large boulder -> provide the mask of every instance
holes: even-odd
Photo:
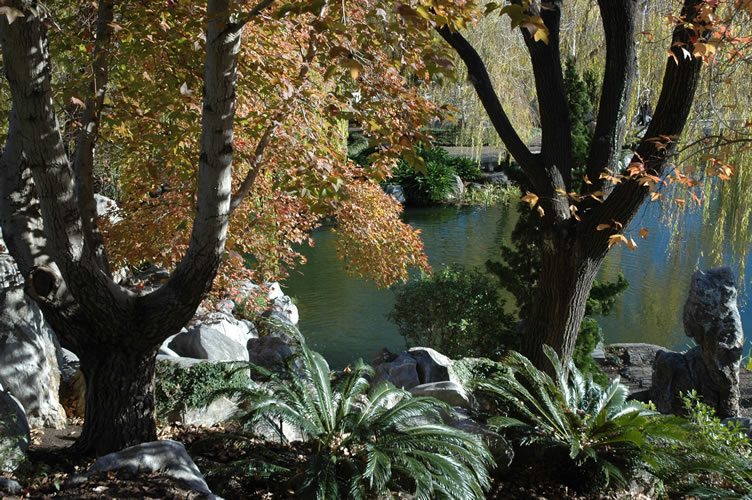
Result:
[[[464,387],[458,383],[449,381],[443,381],[417,385],[409,389],[410,393],[414,396],[431,397],[435,398],[453,407],[458,407],[468,409],[473,409],[476,405],[472,394],[466,391]]]
[[[387,184],[384,189],[385,193],[392,196],[396,201],[403,205],[407,204],[407,198],[404,190],[401,185],[397,184]]]
[[[238,404],[231,399],[222,396],[210,402],[207,406],[196,408],[190,408],[184,407],[173,411],[167,414],[166,418],[168,422],[179,422],[186,425],[204,426],[210,427],[218,423],[225,422],[233,417],[238,410]]]
[[[257,337],[258,335],[252,323],[239,320],[234,317],[230,314],[222,312],[207,312],[205,311],[197,314],[186,326],[186,330],[194,330],[198,328],[209,328],[218,331],[228,338],[239,344],[244,346],[249,339]]]
[[[396,355],[384,349],[374,358],[371,364],[375,370],[374,385],[384,381],[390,382],[397,387],[408,389],[421,384],[427,384],[439,382],[460,382],[452,367],[453,361],[447,357],[431,348],[419,347],[414,347],[403,353]]]
[[[741,365],[743,334],[740,316],[737,305],[737,290],[732,272],[727,267],[697,272],[693,274],[688,298],[683,313],[685,333],[694,339],[697,346],[685,354],[659,350],[654,361],[651,394],[651,398],[656,404],[657,409],[664,412],[679,413],[683,411],[679,394],[695,389],[701,397],[703,402],[713,407],[721,418],[738,416],[739,410],[739,370]]]
[[[61,376],[59,392],[59,399],[68,417],[74,417],[83,418],[85,414],[86,390],[86,383],[84,375],[80,368],[80,362],[77,356],[73,353],[65,348],[61,348],[60,353],[60,372]]]
[[[11,472],[15,470],[24,458],[30,442],[30,428],[24,411],[19,401],[0,387],[0,472]]]
[[[446,356],[431,348],[422,347],[409,348],[408,352],[416,361],[417,365],[416,367],[420,383],[423,384],[447,381],[460,382],[452,369],[453,361]]]
[[[11,287],[0,292],[0,362],[0,383],[9,392],[20,401],[24,408],[30,425],[35,428],[41,427],[64,428],[66,416],[58,398],[60,379],[57,354],[59,347],[55,334],[45,321],[36,303],[26,297],[21,287]]]
[[[175,352],[184,357],[202,359],[212,361],[248,361],[249,357],[245,345],[237,342],[216,329],[202,325],[198,327],[176,335],[168,347]]]
[[[216,498],[211,492],[200,471],[187,452],[183,444],[172,440],[164,440],[145,443],[100,457],[87,472],[86,476],[94,474],[113,471],[124,471],[131,474],[150,473],[156,473],[182,481],[195,491],[202,493],[212,498]]]
[[[493,430],[486,424],[473,419],[468,411],[462,408],[454,408],[451,413],[444,413],[442,417],[445,424],[462,431],[479,436],[488,447],[499,469],[504,470],[510,466],[515,455],[512,445],[501,435]]]
[[[272,370],[277,370],[284,368],[286,360],[294,354],[291,345],[283,338],[271,336],[266,336],[255,339],[249,339],[247,343],[247,348],[249,356],[249,361],[254,364]]]
[[[395,357],[390,353],[386,352],[382,357],[383,361],[380,363],[378,358],[372,363],[375,373],[371,386],[375,386],[383,382],[389,382],[399,388],[410,389],[420,384],[417,368],[417,361],[409,353],[405,352]]]

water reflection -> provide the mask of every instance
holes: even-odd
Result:
[[[614,279],[620,270],[631,284],[609,317],[599,318],[608,342],[648,342],[682,350],[690,340],[683,333],[681,315],[692,271],[713,264],[708,256],[713,225],[703,224],[702,216],[691,216],[666,224],[659,204],[648,204],[629,228],[639,245],[634,252],[621,247],[613,248],[600,271],[599,279]],[[373,284],[349,277],[336,257],[330,230],[320,230],[315,233],[316,246],[302,249],[309,262],[285,281],[286,292],[295,298],[300,311],[301,329],[311,345],[325,356],[332,366],[340,368],[360,357],[368,361],[384,346],[395,352],[405,348],[404,340],[386,316],[393,306],[393,292],[376,288]],[[498,257],[499,244],[508,240],[519,216],[513,207],[469,208],[435,207],[407,210],[403,218],[421,231],[430,265],[437,267],[456,262],[468,266],[483,266],[487,259]],[[751,287],[748,281],[741,301],[743,325],[752,329],[752,318],[747,305]],[[650,232],[647,240],[638,239],[636,232],[645,226]]]

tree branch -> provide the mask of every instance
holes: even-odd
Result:
[[[698,34],[690,31],[689,25],[702,26],[701,22],[690,23],[696,18],[698,7],[704,4],[703,0],[685,0],[682,12],[682,18],[691,22],[677,24],[673,32],[671,50],[675,56],[667,59],[662,87],[653,118],[643,139],[638,147],[632,162],[642,162],[648,173],[660,177],[664,175],[668,166],[668,160],[674,153],[690,112],[699,81],[702,59],[692,56],[684,57],[680,44],[692,50],[691,36]],[[613,221],[618,221],[626,227],[650,194],[649,186],[638,179],[629,179],[616,186],[612,192],[601,205],[592,209],[583,221],[584,234],[601,234],[600,245],[606,245],[610,231],[595,232],[596,224],[609,224]]]
[[[587,165],[586,173],[592,184],[590,191],[603,191],[606,183],[605,179],[600,179],[600,174],[607,169],[615,173],[618,169],[619,155],[626,130],[625,116],[631,100],[636,64],[636,59],[634,38],[637,7],[635,0],[598,0],[605,35],[606,49],[606,61],[596,127],[591,145]]]
[[[540,176],[537,171],[539,162],[535,156],[528,148],[521,139],[509,120],[507,115],[494,89],[485,64],[473,46],[458,32],[453,32],[447,25],[436,29],[437,31],[448,44],[456,51],[467,67],[469,78],[496,131],[510,153],[521,166],[530,179],[536,184],[535,179]]]
[[[558,170],[558,175],[549,175],[549,181],[560,176],[564,185],[553,185],[549,190],[563,189],[570,192],[571,184],[571,175],[575,164],[572,156],[571,129],[568,104],[563,81],[560,52],[560,29],[561,5],[558,0],[549,3],[547,8],[539,10],[532,5],[529,14],[541,16],[548,31],[548,42],[536,41],[533,33],[524,27],[520,28],[529,51],[533,70],[541,122],[542,143],[541,148],[542,161],[545,168]],[[541,191],[544,195],[551,196],[553,193]]]
[[[153,293],[137,299],[137,307],[144,314],[142,323],[159,327],[143,334],[147,339],[159,341],[176,332],[191,318],[200,302],[210,290],[223,255],[230,212],[234,123],[236,103],[237,64],[241,41],[241,31],[227,29],[231,24],[229,17],[229,0],[208,0],[208,17],[206,55],[204,70],[204,93],[196,212],[188,250],[166,283]],[[167,307],[172,311],[168,318],[164,312]]]
[[[75,153],[74,166],[79,207],[82,217],[84,236],[101,269],[110,276],[110,271],[102,236],[97,227],[96,218],[96,203],[94,197],[93,177],[94,163],[94,148],[97,138],[108,78],[108,56],[112,41],[114,6],[112,1],[103,0],[99,2],[96,38],[93,56],[93,73],[88,96],[87,96]]]

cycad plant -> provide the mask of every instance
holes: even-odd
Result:
[[[243,395],[250,404],[239,420],[249,427],[261,420],[280,421],[301,431],[309,442],[311,451],[304,470],[298,472],[293,479],[301,495],[325,499],[379,497],[397,491],[407,492],[420,499],[443,497],[463,499],[483,498],[483,491],[490,486],[487,469],[493,465],[493,460],[486,447],[478,437],[442,424],[439,408],[450,411],[446,405],[433,398],[415,397],[389,384],[378,385],[370,393],[367,377],[374,371],[360,361],[334,379],[323,357],[301,343],[298,363],[291,363],[284,374],[265,372],[267,382]]]
[[[685,430],[674,422],[667,420],[638,402],[626,402],[627,390],[617,379],[604,388],[593,381],[590,376],[584,377],[571,361],[567,364],[568,376],[555,351],[544,345],[544,351],[553,365],[555,378],[535,368],[527,358],[516,352],[508,354],[502,362],[511,369],[512,375],[477,382],[478,387],[498,397],[515,413],[492,418],[489,422],[499,427],[513,429],[522,444],[540,444],[545,451],[565,451],[576,473],[569,479],[592,486],[599,484],[623,486],[635,468],[641,466],[643,458],[655,453],[654,445],[659,437],[662,443],[676,442],[685,436]]]

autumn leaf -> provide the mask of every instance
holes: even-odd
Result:
[[[533,193],[532,193],[528,191],[525,195],[521,197],[521,201],[529,204],[530,208],[532,208],[538,203],[539,197]]]
[[[634,251],[637,247],[637,245],[635,241],[630,237],[626,243],[626,246],[632,251]]]
[[[11,24],[19,17],[24,17],[24,14],[19,10],[12,7],[2,6],[0,9],[0,13],[5,15],[9,24]]]
[[[609,224],[598,224],[596,228],[597,231],[601,231],[612,228],[611,227],[611,225]]]
[[[536,208],[540,216],[540,217],[544,217],[545,213],[544,209],[539,205]]]
[[[643,228],[638,231],[638,235],[644,239],[646,239],[648,235],[650,232],[647,228]]]
[[[609,237],[608,249],[609,247],[610,249],[613,245],[621,243],[625,244],[629,243],[627,239],[624,235],[620,234],[614,234]]]

